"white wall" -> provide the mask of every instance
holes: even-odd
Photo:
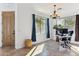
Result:
[[[51,33],[50,31],[51,37],[51,39],[56,40],[55,33],[55,29],[53,29],[53,26],[56,25],[56,20],[52,19],[50,21],[50,29]]]
[[[16,34],[15,47],[17,49],[24,47],[24,41],[27,39],[31,39],[32,29],[32,14],[40,15],[41,16],[45,16],[46,18],[46,15],[41,13],[38,11],[37,11],[34,9],[32,4],[17,4],[17,19],[16,23],[18,23],[16,25],[17,29]],[[45,41],[44,34],[40,35],[38,33],[36,40],[36,42],[33,42],[33,44],[43,42],[41,41]]]
[[[16,29],[17,28],[16,34],[15,47],[16,49],[24,47],[24,43],[25,39],[31,39],[31,35],[32,27],[32,17],[33,9],[31,4],[17,4],[17,22],[16,27],[17,25]]]
[[[10,4],[6,3],[8,4],[3,3],[5,4],[0,4],[0,48],[2,45],[2,23],[1,12],[4,11],[15,11],[15,48],[18,49],[24,47],[24,43],[25,39],[31,39],[32,27],[32,14],[40,15],[41,16],[48,17],[48,16],[36,10],[35,11],[32,5],[33,4]],[[40,35],[42,36],[38,35],[37,36],[36,40],[38,41],[34,42],[33,43],[33,44],[43,42],[41,41],[49,40],[47,39],[46,39],[44,35],[46,34],[44,33],[42,34]]]
[[[2,47],[2,11],[15,11],[16,14],[16,4],[12,4],[8,3],[10,4],[6,3],[1,3],[0,6],[0,47]]]
[[[24,40],[28,38],[31,38],[31,29],[32,25],[31,27],[32,23],[32,15],[31,15],[33,11],[33,7],[32,9],[30,4],[11,4],[13,3],[9,4],[11,3],[4,4],[6,3],[2,4],[4,3],[0,4],[0,47],[2,47],[2,21],[1,12],[4,11],[15,11],[15,48],[22,48],[24,45]]]

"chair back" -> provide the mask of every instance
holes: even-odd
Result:
[[[68,34],[70,36],[74,35],[73,34],[73,31],[69,31]]]

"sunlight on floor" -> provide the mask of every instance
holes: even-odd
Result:
[[[29,53],[28,52],[26,56],[31,56],[32,52],[36,49],[36,45],[35,47],[33,47]]]
[[[38,45],[38,46],[32,55],[33,56],[34,56],[42,52],[44,48],[44,45],[46,44],[40,44],[42,45]]]
[[[63,48],[62,46],[58,45],[59,43],[58,44],[54,41],[50,40],[51,41],[48,41],[44,43],[34,46],[33,50],[32,48],[31,51],[25,56],[79,56],[79,46],[71,45],[70,46],[72,47],[68,48]]]
[[[77,53],[79,54],[79,47],[77,46],[71,45],[71,49]]]

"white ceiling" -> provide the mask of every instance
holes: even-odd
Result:
[[[56,4],[56,8],[62,8],[62,10],[58,11],[61,17],[69,16],[79,14],[79,3],[30,3],[31,7],[33,7],[35,10],[43,13],[49,15],[52,13],[54,8],[53,5]],[[14,9],[16,4],[8,4],[2,3],[1,5],[0,3],[0,8],[1,6],[0,10],[3,8],[8,7],[12,9],[14,6]]]
[[[58,6],[55,8],[61,8],[63,9],[59,11],[61,17],[74,15],[79,14],[79,3],[34,3],[33,6],[35,9],[35,10],[39,11],[48,15],[50,15],[50,14],[53,10],[53,5],[56,4]]]

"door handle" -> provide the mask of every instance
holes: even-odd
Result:
[[[15,34],[15,32],[11,33],[14,34]]]
[[[16,34],[15,33],[14,29],[12,34]]]

